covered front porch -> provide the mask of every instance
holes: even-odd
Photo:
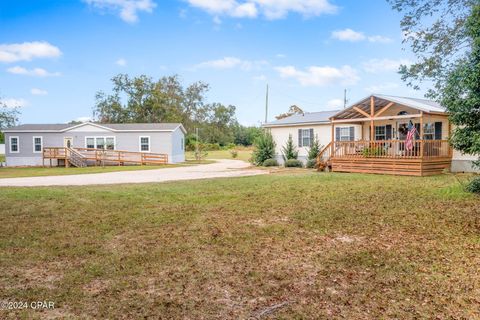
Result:
[[[340,112],[331,118],[332,134],[332,140],[328,149],[324,151],[329,160],[328,164],[332,171],[341,172],[355,172],[421,176],[438,174],[451,167],[452,150],[448,142],[450,127],[447,115],[441,107],[427,100],[406,98],[378,95],[373,95]],[[410,120],[417,130],[411,145],[406,144],[409,124]]]

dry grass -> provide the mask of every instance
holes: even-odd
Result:
[[[206,159],[234,159],[231,154],[231,150],[216,150],[214,151],[206,151],[207,153]],[[252,155],[253,149],[252,147],[240,147],[240,146],[233,149],[237,151],[237,156],[235,159],[243,160],[248,162],[250,159]],[[189,159],[195,159],[195,157],[194,152],[190,151],[186,153],[186,158]]]
[[[349,174],[299,173],[295,175],[280,174],[264,176],[157,184],[115,186],[47,188],[8,188],[0,190],[1,215],[0,234],[0,300],[16,301],[53,300],[58,308],[52,311],[3,312],[0,318],[35,317],[98,318],[123,319],[139,318],[188,319],[233,319],[244,318],[309,319],[313,318],[336,319],[474,319],[480,317],[480,198],[464,193],[452,176],[420,178]]]

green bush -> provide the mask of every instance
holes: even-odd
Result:
[[[311,160],[307,160],[306,164],[306,168],[315,168],[317,163],[316,159],[309,159]]]
[[[471,181],[469,183],[466,187],[466,189],[468,192],[480,194],[480,177],[476,177]]]
[[[238,151],[234,149],[232,149],[231,148],[230,153],[232,157],[233,158],[237,158],[238,156]]]
[[[237,146],[233,143],[231,143],[227,144],[227,145],[222,148],[228,150],[233,149]]]
[[[386,151],[384,148],[380,147],[367,147],[362,150],[362,155],[365,157],[373,157],[386,155]]]
[[[279,165],[277,160],[275,159],[267,159],[263,162],[263,166],[266,167],[278,166]]]
[[[254,150],[252,156],[252,161],[255,165],[259,166],[263,164],[265,160],[269,159],[274,158],[275,154],[275,143],[271,134],[269,131],[264,130],[256,139],[254,145]]]
[[[301,168],[303,167],[303,163],[299,160],[295,159],[289,159],[285,161],[285,167],[296,167]]]
[[[308,151],[308,155],[307,159],[310,160],[315,160],[318,155],[323,147],[324,146],[321,146],[318,139],[316,135],[315,135],[311,146]]]
[[[298,157],[298,151],[297,151],[295,146],[293,143],[292,135],[290,134],[286,144],[282,149],[283,154],[282,154],[284,161],[286,161],[292,159],[297,159]]]

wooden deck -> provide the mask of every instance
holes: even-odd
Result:
[[[168,155],[166,154],[151,153],[147,152],[136,152],[117,150],[104,150],[100,149],[78,148],[54,147],[45,147],[43,150],[43,162],[45,165],[45,160],[50,160],[50,166],[52,166],[52,160],[62,160],[65,166],[68,167],[71,165],[78,167],[83,167],[89,165],[116,165],[135,164],[139,165],[154,164],[168,164]]]
[[[345,172],[368,173],[421,176],[440,174],[451,166],[452,152],[447,140],[416,140],[411,148],[405,147],[405,141],[397,140],[385,140],[383,141],[352,141],[340,142],[336,141],[330,144],[319,154],[318,163],[321,163],[318,169],[329,168],[335,172]]]

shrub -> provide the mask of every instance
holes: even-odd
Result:
[[[298,152],[296,149],[296,148],[293,143],[292,135],[290,134],[286,144],[282,149],[283,154],[282,154],[284,161],[286,161],[292,159],[297,159],[298,157]]]
[[[303,167],[303,163],[299,160],[295,159],[289,159],[285,161],[285,167],[296,167],[301,168]]]
[[[317,136],[314,136],[311,147],[309,148],[307,160],[315,160],[322,148],[322,147],[319,142]]]
[[[317,164],[317,160],[315,159],[311,159],[307,160],[306,164],[306,168],[315,168]]]
[[[380,147],[367,147],[362,150],[362,155],[365,157],[370,157],[381,156],[386,155],[386,151],[384,148]]]
[[[223,147],[223,148],[228,150],[233,149],[237,146],[233,143],[228,143],[227,145]]]
[[[234,149],[232,149],[231,148],[230,153],[232,157],[233,158],[237,158],[238,155],[238,151]]]
[[[263,162],[263,166],[268,167],[277,166],[279,165],[277,160],[275,159],[267,159]]]
[[[269,159],[274,158],[275,154],[275,143],[271,134],[269,131],[262,131],[262,133],[256,138],[254,146],[254,150],[252,156],[252,163],[259,166],[263,164],[265,160]]]
[[[480,194],[480,177],[477,177],[470,181],[466,187],[466,189],[468,192]]]

